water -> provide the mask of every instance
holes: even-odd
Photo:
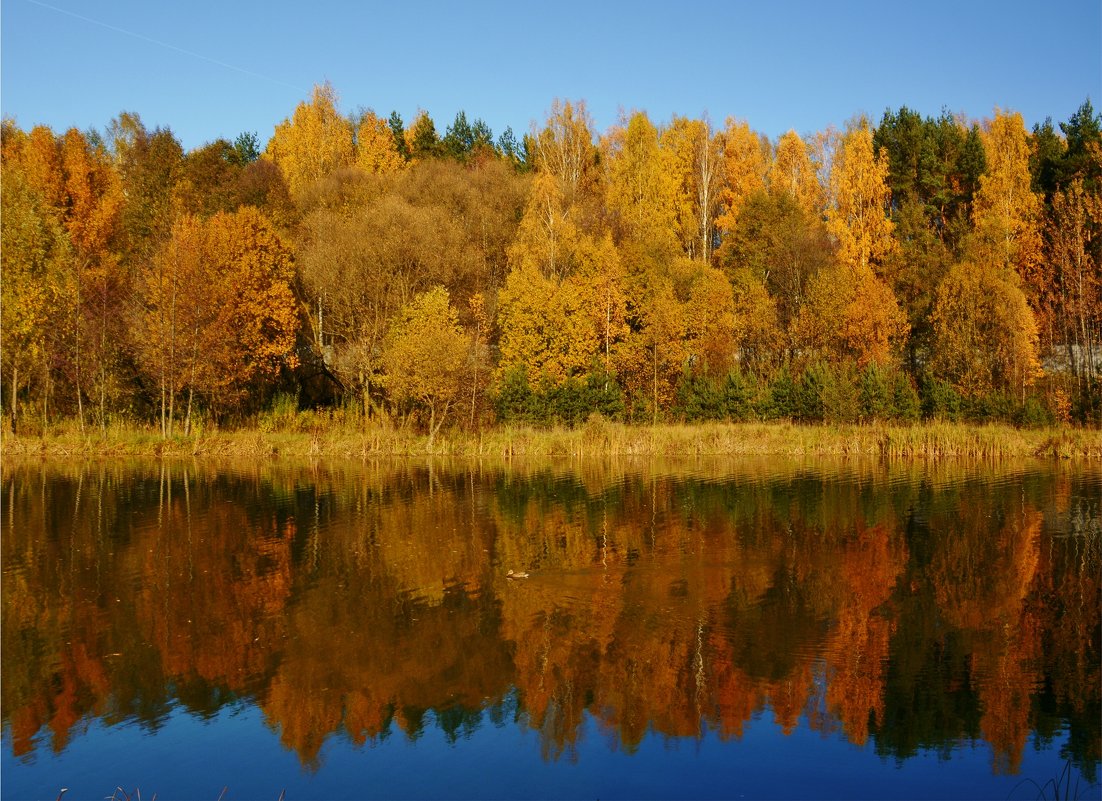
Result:
[[[8,468],[3,483],[2,748],[0,782],[3,798],[105,798],[116,788],[159,798],[288,798],[1037,798],[1041,791],[1099,798],[1102,473],[1096,466],[911,464],[744,461],[497,464],[164,465],[153,463]]]

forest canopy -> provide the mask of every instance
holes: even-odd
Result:
[[[40,432],[61,418],[78,419],[81,428],[123,421],[157,425],[165,436],[190,432],[198,422],[245,423],[278,402],[355,418],[400,421],[434,434],[446,425],[477,429],[498,422],[574,425],[596,414],[629,422],[747,420],[1002,419],[1019,424],[1102,423],[1102,120],[1088,100],[1064,122],[1027,126],[1019,113],[996,108],[988,119],[922,115],[904,106],[829,130],[768,137],[738,118],[653,120],[639,110],[599,133],[582,101],[557,100],[528,133],[494,132],[462,111],[441,131],[425,110],[408,123],[398,114],[342,113],[334,87],[324,83],[276,127],[265,144],[253,131],[186,152],[169,128],[148,129],[137,113],[123,112],[102,131],[23,129],[7,118],[2,127],[2,408],[12,431]]]

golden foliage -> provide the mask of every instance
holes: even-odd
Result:
[[[721,209],[716,223],[721,230],[730,231],[734,229],[738,221],[739,212],[750,197],[764,188],[769,165],[769,143],[766,137],[753,131],[746,122],[729,118],[721,135],[724,158],[723,188],[721,194]]]
[[[372,111],[367,111],[360,120],[356,130],[355,153],[355,165],[367,172],[375,174],[391,173],[406,167],[406,162],[397,149],[392,132],[386,120],[377,116]]]
[[[887,182],[889,167],[886,153],[874,153],[872,134],[867,119],[863,117],[844,134],[831,164],[830,179],[832,203],[827,210],[827,227],[838,242],[838,258],[843,264],[861,270],[877,267],[898,247],[892,235],[894,226],[888,215],[890,192]]]
[[[720,206],[725,166],[722,135],[713,135],[709,123],[704,120],[693,120],[675,116],[671,124],[661,133],[660,145],[669,155],[669,161],[677,182],[675,209],[678,239],[683,252],[690,257],[709,262],[712,254],[716,223],[716,216]]]
[[[801,311],[797,327],[798,338],[806,347],[832,360],[854,360],[860,367],[871,363],[888,364],[899,351],[908,333],[909,325],[890,288],[868,268],[857,269],[847,266],[833,265],[819,272],[811,281],[806,302]]]
[[[980,178],[973,205],[973,218],[976,234],[972,247],[973,260],[991,261],[1017,273],[1029,287],[1038,286],[1043,277],[1036,274],[1041,261],[1041,198],[1032,191],[1029,164],[1030,152],[1027,133],[1022,116],[1017,112],[1003,112],[996,108],[994,118],[985,122],[980,131],[986,162],[986,171]]]
[[[608,153],[610,174],[606,198],[607,209],[614,221],[613,228],[619,235],[619,242],[627,257],[629,273],[640,270],[644,264],[664,261],[676,254],[677,206],[678,187],[669,152],[660,148],[658,132],[645,113],[636,111],[628,120],[617,147]]]
[[[937,374],[943,376],[969,397],[993,391],[1022,391],[1040,374],[1036,323],[1024,295],[1016,284],[1016,277],[1001,267],[987,263],[963,263],[953,267],[937,289],[932,318],[935,344],[932,365]]]
[[[206,220],[184,215],[175,223],[172,236],[138,280],[142,307],[137,324],[141,335],[139,354],[148,375],[160,384],[169,407],[178,391],[200,392],[212,400],[235,401],[253,379],[272,375],[283,365],[294,366],[298,311],[292,290],[293,266],[291,251],[260,211],[246,206],[233,214],[221,212]]]
[[[811,157],[810,149],[801,137],[792,129],[781,136],[777,143],[773,160],[768,173],[768,188],[771,193],[786,193],[806,212],[816,215],[820,214],[824,204],[823,189],[819,182],[817,167]]]
[[[555,99],[542,129],[533,133],[535,166],[539,171],[547,173],[555,178],[567,203],[573,203],[577,194],[591,190],[597,180],[596,166],[597,152],[593,142],[594,136],[592,122],[584,101],[571,102]]]
[[[292,196],[300,195],[316,183],[343,167],[351,165],[355,158],[352,125],[337,109],[338,99],[336,92],[328,82],[314,87],[309,101],[299,103],[292,117],[278,124],[265,150],[265,155],[281,169]]]
[[[464,393],[471,345],[470,338],[459,326],[457,311],[451,306],[448,291],[441,286],[418,295],[402,309],[392,323],[383,346],[383,363],[386,384],[398,404],[410,403],[429,412],[428,426],[430,442]]]

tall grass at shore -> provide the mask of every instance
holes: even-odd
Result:
[[[29,436],[5,434],[0,442],[3,458],[34,457],[140,457],[165,458],[246,457],[370,458],[382,456],[431,456],[518,458],[630,456],[868,456],[911,459],[994,458],[1048,458],[1102,460],[1102,431],[1086,429],[1020,429],[1000,424],[976,425],[934,422],[911,425],[876,424],[858,425],[798,425],[787,423],[720,423],[631,426],[594,417],[578,428],[540,429],[522,426],[502,426],[479,432],[451,431],[436,436],[430,450],[429,437],[387,422],[359,424],[301,413],[284,421],[262,420],[254,427],[226,430],[207,428],[193,435],[164,438],[157,428],[123,424],[83,431],[73,423],[61,423],[44,434]]]

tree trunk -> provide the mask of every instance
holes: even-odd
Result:
[[[654,367],[653,390],[653,425],[657,425],[658,410],[657,395],[658,362],[657,353],[657,340],[654,345]]]
[[[428,448],[430,455],[433,451],[433,447],[435,431],[435,404],[430,402],[430,415],[429,438]]]
[[[49,380],[50,376],[48,366],[48,361],[44,362],[45,367],[44,372],[43,410],[42,425],[43,436],[46,433],[48,425],[48,401],[50,390],[50,384]]]
[[[105,366],[101,360],[100,381],[100,419],[101,431],[104,437],[106,437],[106,371]],[[102,353],[100,358],[103,359]]]
[[[83,434],[85,430],[83,410],[81,393],[79,377],[77,379],[76,393],[78,409],[78,416],[81,433]],[[79,376],[79,366],[77,372]]]
[[[82,399],[81,349],[82,307],[81,274],[82,266],[78,265],[76,277],[76,301],[75,305],[76,313],[74,336],[74,354],[76,381],[76,394],[78,409],[78,418],[82,435],[85,430]]]
[[[171,437],[174,433],[175,399],[175,386],[169,386],[168,397],[167,437]]]
[[[185,427],[185,437],[190,436],[191,432],[191,419],[192,413],[193,387],[189,387],[188,398]]]
[[[18,366],[16,363],[13,367],[13,372],[11,384],[11,433],[14,435],[17,429],[17,399],[18,377]]]
[[[190,378],[188,384],[188,401],[185,426],[185,436],[190,435],[192,404],[195,382],[195,369],[197,358],[198,336],[198,323],[196,323],[193,332],[193,349],[190,373]],[[174,416],[174,409],[175,387],[172,387],[172,391],[170,401],[170,432],[172,427],[172,420]]]

